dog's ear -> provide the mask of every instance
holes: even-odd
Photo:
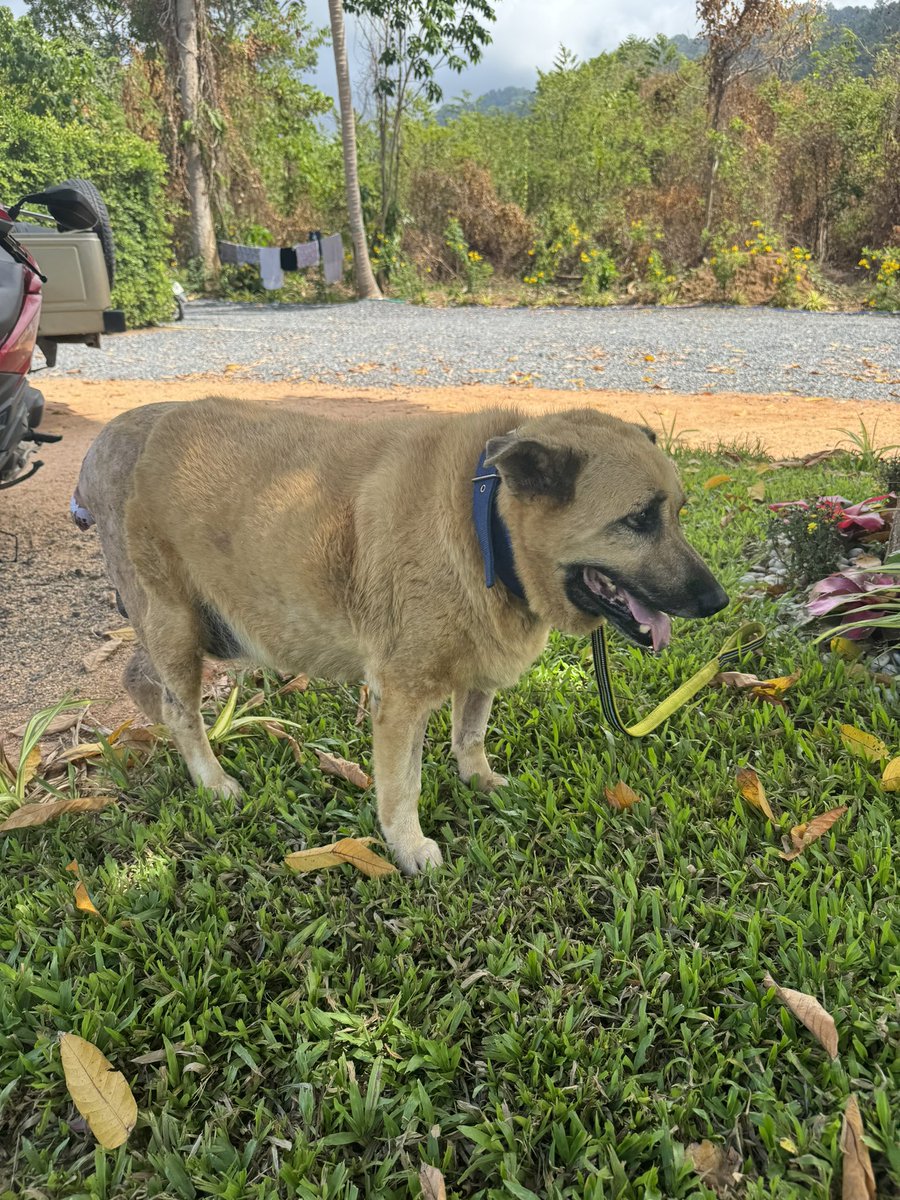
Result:
[[[657,433],[650,427],[641,423],[633,423],[637,429],[639,429],[655,446],[657,443]]]
[[[521,436],[515,431],[488,440],[485,449],[485,465],[496,467],[503,480],[514,494],[526,497],[545,496],[561,503],[570,502],[574,496],[576,478],[584,462],[584,457],[571,448],[549,446],[537,440]]]

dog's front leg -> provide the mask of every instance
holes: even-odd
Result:
[[[477,788],[483,792],[507,785],[507,778],[492,771],[485,752],[485,735],[494,696],[494,692],[466,691],[453,693],[452,717],[452,745],[457,761],[461,778],[467,783],[477,777]]]
[[[423,836],[418,814],[418,804],[421,787],[422,751],[428,717],[434,706],[433,702],[386,687],[373,706],[373,732],[374,774],[380,824],[389,847],[403,872],[411,875],[428,866],[439,866],[443,860],[437,843]]]

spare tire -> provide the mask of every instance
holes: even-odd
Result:
[[[98,221],[93,230],[98,236],[101,244],[110,287],[114,284],[116,263],[115,254],[115,244],[107,208],[98,190],[92,182],[82,179],[65,180],[63,185],[75,189],[87,200],[98,215]]]

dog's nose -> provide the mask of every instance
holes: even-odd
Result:
[[[697,595],[695,603],[697,616],[703,618],[711,616],[727,606],[729,598],[725,590],[720,584],[716,583],[712,588],[706,588]]]

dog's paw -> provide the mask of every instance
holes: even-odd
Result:
[[[392,846],[391,848],[398,865],[403,873],[410,876],[415,875],[424,869],[440,867],[443,862],[442,853],[437,843],[430,839],[424,838],[413,847],[406,847]]]
[[[505,777],[492,771],[488,771],[483,778],[481,775],[473,775],[469,782],[477,790],[481,792],[488,792],[508,786],[509,780]]]

